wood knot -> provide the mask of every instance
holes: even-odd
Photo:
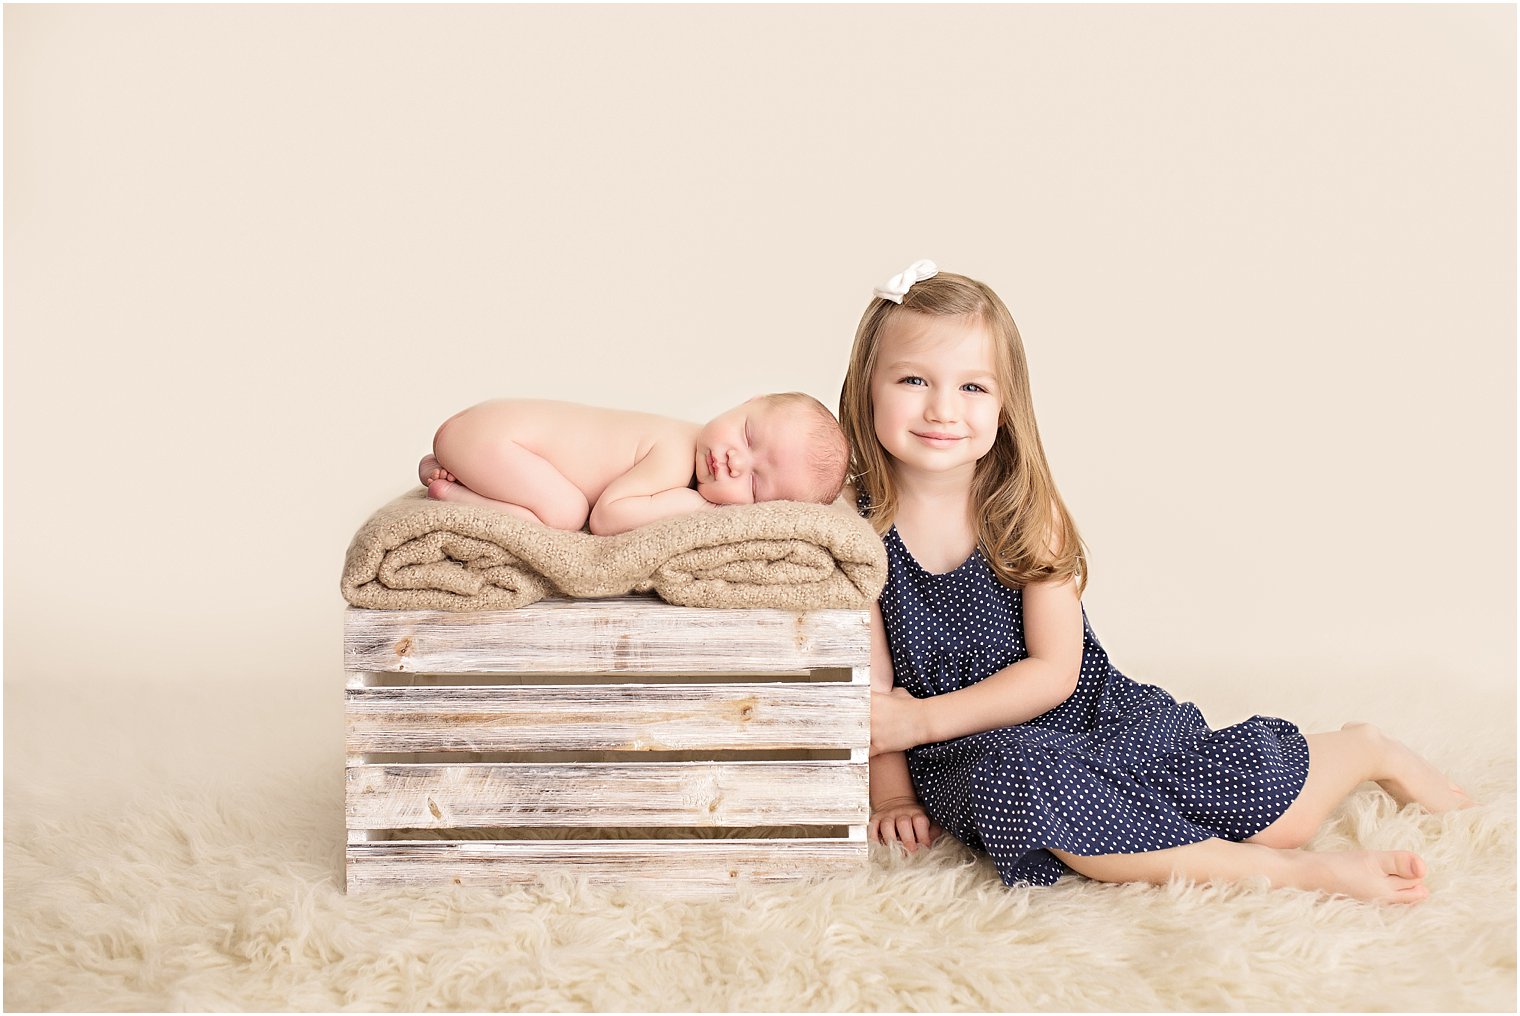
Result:
[[[412,648],[413,640],[411,636],[405,636],[396,643],[394,651],[397,656],[405,656],[409,654]]]
[[[629,669],[632,664],[636,663],[636,649],[632,642],[630,635],[625,633],[617,638],[612,645],[612,670],[621,671]]]
[[[426,799],[429,810],[436,819],[442,820],[443,816],[441,811],[433,799],[430,797]]]
[[[753,719],[755,708],[754,704],[747,704],[742,706],[739,712],[739,718],[743,721],[748,721]]]

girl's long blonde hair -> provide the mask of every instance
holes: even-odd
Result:
[[[972,486],[979,548],[1002,583],[1018,588],[1035,581],[1077,579],[1079,599],[1088,580],[1085,546],[1051,476],[1033,412],[1026,357],[1019,332],[1006,306],[988,286],[964,276],[944,272],[912,285],[900,305],[878,297],[867,308],[858,327],[840,400],[839,419],[851,446],[850,476],[858,491],[869,499],[869,517],[878,534],[885,535],[895,519],[899,498],[887,454],[876,435],[870,392],[882,327],[897,314],[909,312],[938,316],[979,316],[993,339],[996,377],[1002,397],[999,427],[992,449],[977,463]]]

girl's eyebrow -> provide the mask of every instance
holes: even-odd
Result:
[[[925,371],[924,365],[908,360],[900,360],[886,365],[885,370],[893,372],[901,370]],[[990,379],[995,380],[996,376],[994,372],[982,369],[975,369],[962,374],[963,377],[973,379]],[[953,368],[945,372],[953,374],[957,373]]]

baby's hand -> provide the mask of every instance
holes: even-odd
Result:
[[[868,838],[888,845],[897,841],[910,854],[922,847],[930,846],[942,834],[942,829],[930,819],[919,802],[912,798],[902,798],[889,801],[876,809],[869,819]]]

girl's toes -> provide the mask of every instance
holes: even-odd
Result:
[[[1393,902],[1400,903],[1416,903],[1421,902],[1428,898],[1430,894],[1429,888],[1422,883],[1418,883],[1396,891],[1393,895]]]
[[[1426,874],[1426,865],[1420,856],[1411,852],[1403,851],[1393,851],[1386,854],[1384,868],[1388,873],[1405,879],[1416,880],[1423,879]]]

